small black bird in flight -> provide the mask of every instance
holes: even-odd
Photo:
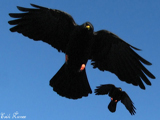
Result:
[[[8,22],[11,25],[15,25],[9,30],[12,32],[17,32],[22,34],[27,37],[36,41],[40,41],[41,40],[49,44],[60,52],[61,50],[65,55],[65,61],[60,69],[50,81],[50,86],[52,86],[54,91],[55,91],[60,95],[69,98],[73,99],[77,99],[92,93],[86,74],[85,68],[88,60],[92,61],[93,68],[97,68],[102,71],[106,70],[116,74],[121,81],[125,81],[134,85],[139,85],[141,89],[145,89],[145,85],[141,82],[144,81],[147,85],[151,85],[151,83],[146,76],[155,79],[154,75],[147,70],[142,64],[150,65],[152,64],[137,54],[133,49],[140,50],[127,43],[120,38],[114,34],[106,30],[102,30],[95,32],[93,26],[89,21],[81,25],[77,25],[72,16],[62,11],[54,9],[51,9],[32,4],[31,5],[36,8],[27,8],[16,6],[23,13],[10,13],[9,15],[15,19]]]
[[[111,101],[108,106],[108,108],[111,112],[115,112],[116,110],[116,106],[118,102],[118,101],[122,100],[120,101],[125,105],[126,109],[130,112],[131,115],[134,115],[136,113],[135,110],[136,109],[133,104],[132,100],[130,98],[127,94],[126,92],[122,91],[122,89],[120,88],[118,88],[111,84],[107,84],[99,86],[98,85],[97,89],[95,89],[96,96],[97,95],[103,95],[107,94],[111,97]]]

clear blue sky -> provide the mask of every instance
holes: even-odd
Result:
[[[160,106],[159,102],[160,98],[160,88],[159,90],[160,82],[160,40],[160,0],[136,0],[132,1],[126,0],[62,0],[46,0],[42,1],[38,0],[0,0],[1,17],[0,28],[0,104],[0,112],[11,115],[18,110],[20,116],[26,116],[28,120],[112,120],[160,120]],[[102,72],[97,69],[92,69],[89,60],[86,67],[88,79],[93,92],[95,88],[101,84],[114,84],[118,87],[122,87],[123,90],[126,91],[134,103],[135,107],[137,108],[135,116],[131,116],[124,106],[119,102],[115,113],[110,112],[107,107],[110,100],[109,96],[96,96],[93,94],[78,100],[71,100],[60,96],[55,93],[49,85],[49,81],[58,70],[64,62],[65,57],[63,53],[58,53],[56,49],[45,43],[41,42],[36,42],[18,33],[12,33],[8,30],[11,26],[7,23],[11,19],[8,14],[9,13],[19,12],[15,6],[31,7],[29,3],[32,3],[50,8],[62,10],[72,15],[77,24],[81,24],[89,20],[93,25],[96,31],[103,29],[106,29],[116,34],[127,42],[136,47],[143,50],[137,53],[152,63],[152,66],[145,66],[156,76],[155,80],[150,79],[152,86],[146,86],[146,90],[142,90],[138,87],[126,83],[119,80],[115,75],[108,72]]]

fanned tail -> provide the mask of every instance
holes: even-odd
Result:
[[[70,99],[75,99],[82,98],[84,96],[88,96],[89,92],[91,95],[92,91],[91,89],[87,78],[85,68],[83,71],[79,72],[76,73],[68,70],[67,69],[66,67],[67,65],[65,62],[62,67],[59,70],[53,77],[50,81],[50,86],[54,88],[52,89],[58,94],[64,97],[66,97]]]
[[[111,112],[115,112],[116,110],[116,108],[117,102],[111,101],[108,106],[108,108],[110,111]]]

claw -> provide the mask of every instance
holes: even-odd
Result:
[[[117,102],[117,100],[114,101]]]
[[[110,99],[113,100],[113,98]]]

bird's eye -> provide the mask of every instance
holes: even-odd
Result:
[[[90,26],[90,25],[86,25],[86,27],[89,31],[91,27]]]
[[[119,90],[122,91],[121,87]]]

